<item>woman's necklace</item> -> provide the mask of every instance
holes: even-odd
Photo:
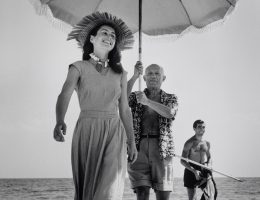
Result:
[[[93,53],[92,53],[90,54],[89,54],[91,58],[94,63],[92,64],[94,64],[96,69],[100,74],[105,75],[106,75],[106,74],[108,70],[108,65],[109,59],[108,59],[104,61],[103,61],[99,58]]]

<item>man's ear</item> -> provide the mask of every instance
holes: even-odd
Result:
[[[166,76],[164,74],[163,79],[164,82],[166,80]]]
[[[146,75],[144,75],[143,78],[144,81],[146,81]]]

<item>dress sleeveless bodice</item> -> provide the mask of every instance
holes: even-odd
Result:
[[[91,110],[92,111],[97,111],[116,112],[118,109],[118,100],[121,94],[121,81],[122,75],[114,73],[110,67],[105,75],[100,74],[95,68],[91,62],[87,61],[78,61],[73,64],[77,69],[80,73],[80,78],[76,89],[78,96],[81,111]]]

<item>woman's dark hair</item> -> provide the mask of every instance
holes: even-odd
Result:
[[[108,57],[109,61],[108,63],[111,69],[116,73],[121,73],[123,72],[123,68],[121,64],[121,53],[119,49],[118,50],[117,40],[118,39],[116,39],[114,48],[109,52]],[[116,29],[113,24],[106,23],[108,24],[101,24],[92,29],[89,35],[87,36],[86,41],[83,47],[83,60],[89,60],[90,58],[89,54],[93,53],[93,45],[90,41],[90,36],[92,35],[96,36],[97,33],[101,26],[107,25],[107,26],[111,27],[115,30],[116,34],[116,38],[118,38],[118,36],[116,30]]]

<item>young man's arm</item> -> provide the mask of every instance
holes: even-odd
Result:
[[[207,163],[208,167],[212,167],[212,160],[210,146],[210,144],[207,140],[206,144],[207,142],[208,151],[206,152],[207,154]]]
[[[195,169],[186,161],[181,159],[181,164],[187,169],[194,173],[195,176],[198,181],[201,177],[200,176],[200,172]],[[184,147],[182,153],[182,157],[189,159],[188,157],[190,149],[191,149],[192,143],[192,142],[187,141],[184,145]]]

